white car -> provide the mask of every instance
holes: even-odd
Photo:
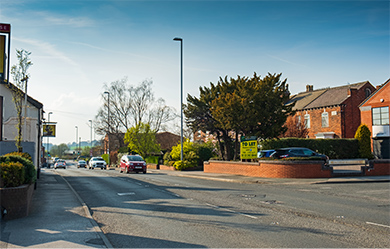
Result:
[[[89,160],[88,167],[90,169],[98,168],[102,169],[106,169],[106,165],[107,165],[103,158],[101,157],[93,157]]]

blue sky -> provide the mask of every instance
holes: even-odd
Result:
[[[155,96],[163,99],[178,111],[180,106],[180,43],[172,41],[174,37],[182,37],[184,48],[184,93],[199,96],[199,86],[209,86],[210,81],[216,83],[220,77],[252,76],[254,72],[263,76],[269,73],[282,73],[282,77],[287,79],[291,93],[303,92],[307,84],[314,85],[314,89],[337,86],[369,80],[375,86],[384,83],[390,76],[390,36],[389,1],[163,1],[97,0],[1,0],[0,11],[0,23],[10,23],[12,28],[11,55],[11,66],[16,63],[15,49],[24,49],[32,52],[31,58],[34,64],[31,68],[28,93],[43,104],[46,113],[52,112],[51,121],[57,121],[57,137],[49,140],[56,144],[75,141],[75,126],[79,127],[79,134],[83,140],[90,140],[88,120],[93,119],[102,103],[103,84],[127,77],[130,83],[135,85],[146,79],[152,79]]]

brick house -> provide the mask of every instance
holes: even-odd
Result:
[[[369,128],[371,132],[372,136],[372,143],[373,153],[376,158],[381,159],[390,159],[390,130],[389,126],[390,120],[389,116],[390,102],[390,79],[388,79],[383,85],[379,86],[377,90],[363,102],[359,106],[361,114],[361,123],[366,124]]]
[[[357,129],[360,124],[360,114],[359,105],[376,89],[369,81],[363,82],[336,87],[314,90],[312,85],[306,85],[306,91],[292,96],[287,104],[293,104],[295,101],[294,109],[296,112],[295,116],[299,121],[303,119],[306,127],[309,132],[307,138],[353,138]]]

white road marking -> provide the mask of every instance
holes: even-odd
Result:
[[[120,196],[131,195],[135,195],[135,192],[129,192],[127,193],[118,193],[116,194]]]
[[[390,228],[390,226],[376,223],[370,222],[366,222],[366,224],[374,225],[383,227]]]

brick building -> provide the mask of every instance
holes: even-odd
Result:
[[[359,105],[369,96],[374,92],[375,88],[369,81],[363,82],[325,89],[314,90],[312,85],[306,85],[306,91],[292,96],[290,100],[287,104],[293,104],[295,101],[294,109],[296,112],[295,116],[299,121],[303,119],[308,130],[308,138],[353,138],[357,129],[360,124],[360,114]]]
[[[376,158],[385,159],[390,159],[390,129],[389,125],[390,121],[389,115],[390,103],[390,79],[388,79],[383,85],[379,86],[377,90],[360,105],[361,119],[361,124],[366,124],[369,128],[371,132],[372,136],[372,141],[373,153]]]

